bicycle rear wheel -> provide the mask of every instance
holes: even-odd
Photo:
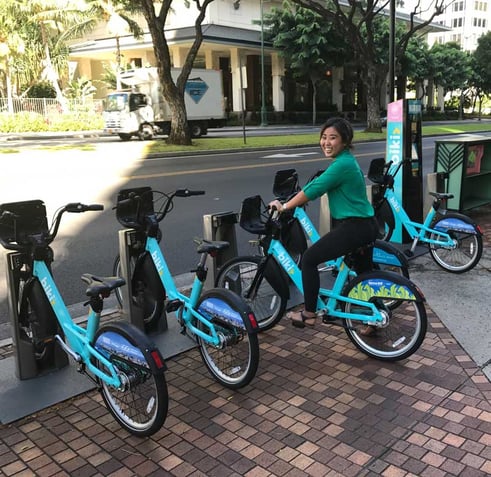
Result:
[[[249,299],[245,296],[249,289],[257,273],[259,265],[263,259],[261,257],[250,256],[246,257],[236,257],[225,263],[219,271],[216,281],[216,287],[228,289],[242,297],[251,308],[257,321],[260,331],[268,330],[281,320],[285,312],[287,304],[287,294],[276,291],[279,287],[278,285],[274,288],[265,276],[262,278],[256,292]]]
[[[216,346],[209,343],[201,336],[196,336],[201,354],[204,362],[213,377],[227,388],[236,389],[246,386],[256,374],[259,362],[259,346],[257,334],[257,325],[250,308],[237,295],[226,289],[212,289],[201,296],[196,308],[201,315],[211,322],[221,342]],[[210,335],[210,328],[204,323],[197,320],[197,326],[205,335]]]
[[[101,353],[115,366],[119,373],[123,383],[121,388],[116,388],[107,384],[99,378],[103,400],[110,412],[119,424],[130,433],[141,437],[150,436],[159,430],[165,422],[168,410],[168,392],[164,372],[165,366],[159,352],[144,333],[129,323],[121,322],[114,322],[102,326],[96,333],[94,347]],[[97,362],[97,366],[103,371],[107,371],[101,362]]]
[[[384,317],[384,322],[372,326],[367,322],[351,319],[347,319],[345,323],[347,335],[357,348],[369,356],[384,361],[398,361],[408,357],[418,350],[424,339],[427,328],[427,318],[423,296],[414,284],[409,280],[399,275],[390,272],[376,271],[360,275],[348,284],[343,292],[344,296],[374,303]],[[367,308],[356,304],[344,303],[344,310],[349,313],[365,314],[369,312]],[[392,305],[396,302],[397,306]]]
[[[432,257],[439,266],[448,271],[454,273],[463,273],[468,271],[475,267],[481,257],[483,249],[482,237],[476,227],[470,219],[460,214],[452,213],[447,213],[444,217],[438,218],[431,226],[435,231],[430,236],[430,240],[446,240],[437,233],[441,231],[449,235],[454,243],[455,248],[442,247],[434,244],[430,244],[429,250]]]

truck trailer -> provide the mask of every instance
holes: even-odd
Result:
[[[103,112],[105,125],[104,132],[119,135],[120,139],[126,141],[135,136],[143,140],[150,139],[159,134],[169,135],[171,127],[171,111],[162,94],[157,68],[152,67],[124,71],[120,75],[121,82],[127,89],[113,92],[107,95]],[[221,71],[208,69],[192,69],[185,87],[185,99],[187,118],[192,137],[199,137],[207,134],[208,128],[219,128],[224,126],[226,121]],[[174,67],[171,72],[174,82],[181,71]]]

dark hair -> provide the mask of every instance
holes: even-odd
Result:
[[[352,142],[354,133],[351,124],[346,119],[339,117],[334,117],[329,119],[321,126],[320,137],[322,137],[322,135],[327,128],[333,127],[340,134],[342,141],[348,149],[352,147]]]

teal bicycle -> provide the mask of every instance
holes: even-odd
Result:
[[[130,296],[134,305],[142,310],[144,322],[149,326],[161,318],[163,310],[175,313],[183,334],[187,334],[198,343],[202,358],[212,376],[225,387],[237,389],[247,385],[255,376],[259,362],[258,325],[253,312],[242,299],[230,290],[214,289],[203,292],[203,285],[207,276],[206,260],[209,254],[215,254],[229,246],[228,242],[218,241],[197,240],[197,251],[200,256],[189,297],[177,288],[159,244],[161,235],[159,224],[173,208],[174,197],[184,198],[204,194],[204,192],[180,189],[168,194],[153,190],[149,187],[122,189],[118,195],[116,209],[117,219],[124,227],[135,230],[135,239],[130,249],[130,269],[128,279]],[[121,263],[119,255],[115,260],[114,271],[121,273]],[[117,295],[121,304],[122,297]]]
[[[119,424],[129,432],[137,436],[149,436],[159,430],[165,421],[168,409],[168,392],[164,373],[166,366],[160,352],[143,332],[126,322],[118,321],[99,324],[104,300],[113,291],[125,283],[121,277],[101,277],[86,273],[81,278],[86,283],[89,309],[86,328],[74,323],[58,290],[51,272],[51,265],[54,255],[50,245],[56,237],[63,214],[102,210],[104,206],[97,204],[87,205],[79,203],[69,203],[56,212],[50,230],[47,223],[45,204],[39,200],[0,204],[0,243],[5,249],[17,252],[16,271],[19,278],[16,288],[18,324],[23,345],[31,347],[33,359],[38,369],[46,369],[57,353],[63,351],[77,363],[77,370],[85,374],[96,383],[109,410]]]
[[[446,210],[443,206],[453,195],[448,193],[429,192],[434,198],[432,206],[429,210],[422,224],[411,220],[400,203],[394,191],[395,177],[401,168],[403,161],[393,166],[392,162],[386,163],[384,158],[378,158],[371,161],[367,177],[374,183],[379,185],[380,190],[374,201],[374,206],[380,229],[380,237],[385,240],[390,240],[397,223],[406,230],[412,242],[411,247],[407,252],[408,256],[413,256],[416,246],[420,243],[427,244],[433,260],[442,268],[449,272],[456,273],[464,273],[475,267],[481,258],[483,249],[482,232],[479,226],[471,219],[463,214]]]
[[[355,346],[368,356],[386,361],[395,361],[404,359],[417,351],[424,339],[427,327],[427,318],[423,295],[417,286],[408,279],[396,273],[381,270],[363,271],[369,265],[363,259],[359,261],[357,256],[370,256],[370,250],[364,248],[336,260],[334,282],[330,289],[320,288],[317,305],[317,314],[322,317],[323,323],[342,326]],[[301,271],[294,259],[283,245],[279,237],[286,218],[273,211],[268,212],[259,195],[244,199],[240,218],[245,217],[243,225],[253,233],[260,233],[268,245],[265,257],[249,256],[237,257],[225,263],[220,270],[217,280],[222,286],[239,294],[256,310],[263,309],[271,311],[271,306],[276,304],[267,299],[264,303],[261,290],[264,283],[275,291],[282,308],[286,307],[287,293],[281,280],[283,275],[276,273],[279,266],[303,295]],[[374,333],[366,334],[361,332],[366,325],[373,327]],[[357,274],[352,274],[353,267]]]
[[[249,304],[253,310],[261,331],[267,330],[275,326],[281,319],[285,313],[290,295],[290,278],[275,261],[269,261],[265,272],[269,280],[262,280]],[[282,226],[278,231],[278,238],[296,264],[300,266],[302,256],[308,246],[307,239],[314,243],[321,237],[306,211],[306,207],[300,207],[282,214],[281,222]],[[245,231],[258,235],[257,239],[250,241],[251,245],[256,246],[259,254],[248,256],[248,272],[249,282],[254,275],[253,270],[258,268],[270,245],[272,234],[265,234],[264,217],[254,201],[245,200],[242,205],[239,224]],[[376,240],[372,252],[373,269],[384,270],[395,272],[409,279],[408,261],[405,255],[388,242]],[[297,173],[293,168],[276,172],[273,188],[273,193],[280,201],[286,201],[299,190]],[[216,279],[215,286],[223,288],[229,286],[228,281],[236,267],[244,268],[244,257],[236,257],[226,262],[219,270]],[[334,260],[324,263],[320,271],[335,274],[341,262]],[[241,290],[247,290],[247,283],[241,283]],[[246,281],[246,273],[242,270],[241,276]],[[390,306],[398,306],[396,302]],[[355,272],[351,270],[353,277]]]

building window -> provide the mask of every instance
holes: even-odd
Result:
[[[454,18],[452,22],[452,28],[456,28],[464,26],[463,25],[463,18],[461,17],[459,18]]]
[[[463,11],[464,9],[464,1],[458,1],[454,3],[453,2],[452,8],[454,12],[459,11]],[[476,3],[478,3],[477,1]]]
[[[142,66],[142,58],[130,58],[130,64],[131,64],[133,68],[141,68]]]

